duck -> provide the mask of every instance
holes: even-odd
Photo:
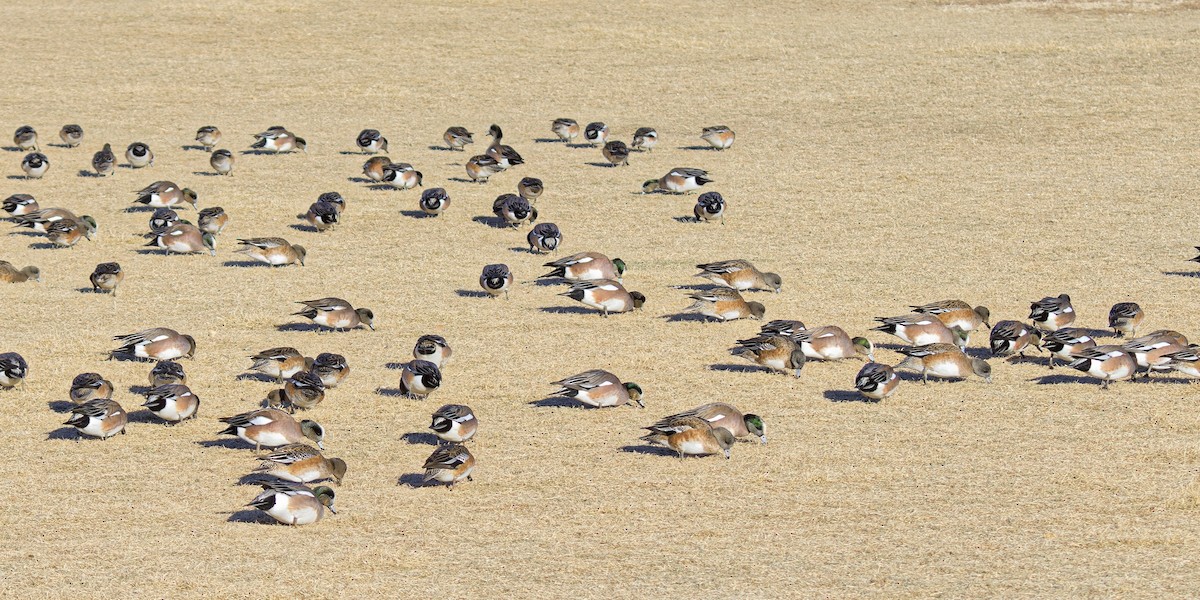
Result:
[[[151,240],[144,246],[162,248],[165,254],[175,253],[188,254],[207,251],[211,255],[216,256],[215,249],[216,240],[213,234],[204,232],[189,223],[181,221],[165,229],[145,235]]]
[[[18,386],[23,386],[23,383],[28,374],[28,363],[21,355],[15,352],[0,353],[0,389],[11,389]]]
[[[735,138],[735,132],[726,126],[721,125],[703,128],[700,138],[709,143],[712,147],[718,151],[728,149],[733,145]]]
[[[892,367],[883,363],[868,362],[860,370],[855,378],[855,388],[865,397],[871,400],[878,401],[886,398],[894,394],[900,382],[900,378]]]
[[[552,123],[551,131],[557,136],[558,140],[563,142],[568,143],[577,138],[580,132],[579,124],[574,119],[566,118],[557,118]]]
[[[1013,320],[998,321],[991,330],[989,341],[989,348],[993,357],[1002,357],[1015,354],[1024,357],[1024,352],[1029,348],[1039,349],[1042,338],[1041,331],[1032,326]]]
[[[964,379],[972,375],[982,377],[987,383],[991,383],[992,368],[985,360],[968,357],[958,345],[951,343],[932,343],[930,344],[903,348],[898,350],[907,357],[893,368],[897,370],[911,370],[921,374],[923,383],[927,383],[930,375],[946,378],[959,378]]]
[[[311,489],[301,484],[278,480],[267,480],[259,483],[264,491],[259,494],[247,505],[263,511],[280,523],[291,526],[306,525],[314,523],[323,518],[325,509],[336,515],[334,491],[327,486],[319,486]]]
[[[326,397],[325,388],[321,378],[309,371],[301,371],[288,378],[283,388],[274,395],[275,404],[288,406],[292,411],[296,409],[309,410],[320,404]]]
[[[93,293],[99,293],[103,291],[111,293],[115,299],[117,289],[124,277],[124,272],[119,263],[112,262],[98,264],[90,276],[89,280],[93,287]]]
[[[561,387],[551,395],[574,399],[587,406],[594,408],[602,408],[629,405],[645,408],[643,389],[635,381],[624,382],[613,373],[600,369],[592,369],[550,383]]]
[[[493,204],[493,213],[507,225],[514,228],[518,227],[524,223],[532,223],[536,221],[538,216],[537,209],[531,206],[527,200],[515,194],[504,194],[496,198]]]
[[[658,134],[654,128],[646,127],[641,127],[635,131],[632,139],[631,148],[642,151],[652,151],[657,142]]]
[[[364,129],[357,136],[355,142],[358,149],[364,153],[370,154],[374,154],[380,151],[388,153],[388,140],[378,130],[372,129]]]
[[[0,207],[12,217],[24,216],[37,211],[41,208],[33,196],[26,194],[13,194],[4,200]]]
[[[661,421],[673,421],[684,418],[693,417],[705,420],[714,428],[722,427],[728,430],[736,438],[757,437],[764,446],[767,442],[764,423],[760,416],[749,413],[744,414],[733,405],[725,403],[708,403],[689,410],[666,417]]]
[[[647,299],[643,294],[637,291],[628,291],[619,281],[605,279],[575,281],[567,291],[557,295],[568,297],[590,307],[597,309],[602,317],[608,317],[610,313],[621,313],[628,312],[641,308]]]
[[[719,221],[724,225],[724,212],[726,207],[726,203],[719,192],[707,192],[698,196],[693,212],[696,222],[704,222]]]
[[[465,128],[460,126],[451,126],[443,133],[443,138],[446,143],[449,150],[465,151],[464,146],[474,143],[473,136],[474,134],[470,132]]]
[[[35,266],[27,266],[19,269],[7,261],[0,260],[0,282],[11,283],[20,283],[29,281],[41,282],[41,272],[39,268]]]
[[[181,221],[180,220],[178,213],[170,208],[161,207],[154,210],[149,221],[149,226],[151,231],[155,231],[165,229]]]
[[[364,325],[373,331],[375,330],[375,317],[372,311],[366,308],[355,308],[348,302],[339,298],[329,297],[321,299],[297,302],[307,308],[292,314],[302,316],[311,320],[316,324],[336,330],[348,330]]]
[[[408,398],[424,398],[440,387],[442,380],[440,369],[434,363],[423,360],[413,360],[403,365],[399,386],[401,393]]]
[[[819,360],[841,360],[862,355],[869,361],[874,361],[873,346],[871,341],[863,337],[850,337],[844,329],[834,325],[828,325],[809,329],[802,328],[794,331],[791,335],[807,358]]]
[[[111,147],[111,144],[105,143],[102,149],[94,154],[92,160],[92,167],[98,176],[109,176],[115,173],[116,156]]]
[[[431,423],[429,427],[440,440],[453,443],[460,443],[472,439],[477,431],[478,420],[470,407],[459,404],[446,404],[433,413]]]
[[[1050,353],[1049,364],[1050,369],[1054,369],[1054,361],[1056,357],[1068,363],[1074,360],[1073,355],[1088,348],[1095,347],[1097,343],[1086,330],[1078,328],[1062,328],[1042,334],[1042,340],[1041,345]]]
[[[1198,351],[1199,346],[1192,344],[1186,348],[1166,355],[1168,359],[1167,366],[1179,372],[1195,377],[1200,377],[1200,354]]]
[[[265,238],[246,238],[236,240],[241,246],[233,252],[242,254],[256,261],[273,266],[304,265],[307,252],[304,246],[293,244],[283,238],[273,237]]]
[[[39,152],[33,152],[26,155],[22,160],[21,167],[26,174],[25,179],[41,179],[49,169],[50,163],[47,157],[43,154]]]
[[[1170,360],[1166,355],[1188,348],[1188,339],[1178,332],[1170,330],[1159,330],[1147,335],[1132,339],[1122,345],[1123,349],[1133,355],[1139,367],[1145,369],[1145,377],[1148,378],[1152,372],[1170,370],[1169,364]]]
[[[81,217],[80,220],[67,219],[51,223],[47,229],[46,235],[49,241],[57,247],[72,247],[82,239],[91,239],[92,235],[96,231],[95,223]]]
[[[800,377],[801,373],[806,361],[806,357],[799,345],[790,338],[782,336],[766,336],[743,340],[739,340],[738,345],[729,350],[732,355],[742,357],[771,370]]]
[[[72,416],[63,424],[75,427],[80,434],[105,440],[119,433],[123,434],[128,421],[128,415],[119,403],[110,399],[98,398],[73,407],[70,412]]]
[[[1070,296],[1066,294],[1061,294],[1056,297],[1047,297],[1032,303],[1029,318],[1033,320],[1035,325],[1047,331],[1052,332],[1062,328],[1067,327],[1075,321],[1076,315],[1071,302]]]
[[[646,428],[650,433],[638,438],[649,443],[664,446],[676,451],[681,460],[686,454],[699,456],[717,454],[724,454],[727,460],[731,457],[731,449],[736,440],[733,434],[724,427],[714,427],[707,421],[694,415],[683,417],[667,417]]]
[[[437,187],[424,190],[422,194],[419,203],[419,207],[422,213],[435,217],[441,215],[448,206],[450,200],[450,196],[444,188]]]
[[[738,291],[761,290],[771,290],[778,294],[781,290],[782,281],[779,274],[759,271],[751,262],[741,259],[736,259],[695,265],[701,271],[694,276],[710,281],[717,285],[734,289]]]
[[[59,135],[64,145],[70,148],[78,147],[82,143],[84,132],[81,126],[77,124],[66,124],[60,130]]]
[[[795,320],[773,320],[760,327],[759,335],[780,335],[792,337],[799,332],[807,329],[806,325],[803,321]]]
[[[150,148],[147,144],[140,142],[134,142],[128,146],[125,155],[128,162],[132,168],[137,169],[153,165],[154,159],[154,155]]]
[[[468,176],[472,180],[481,184],[486,184],[490,177],[505,170],[505,168],[494,158],[485,154],[483,155],[477,155],[468,160],[465,167]]]
[[[493,298],[497,298],[502,294],[508,299],[508,290],[512,283],[514,278],[512,273],[508,266],[503,264],[491,264],[485,266],[482,271],[479,282],[483,291]]]
[[[177,384],[187,385],[187,376],[182,365],[173,360],[160,361],[153,367],[148,376],[148,380],[151,387],[157,387],[162,385]]]
[[[45,208],[17,217],[13,217],[16,226],[29,228],[38,233],[49,233],[50,228],[54,223],[62,221],[72,221],[94,227],[95,220],[87,215],[77,216],[70,210],[59,208]]]
[[[529,245],[531,253],[556,252],[562,241],[562,233],[556,224],[552,223],[542,223],[533,227],[527,235],[527,241]]]
[[[443,336],[432,334],[426,334],[419,337],[414,347],[413,354],[414,358],[418,360],[424,360],[432,363],[442,369],[450,362],[453,352],[447,341]]]
[[[228,223],[229,217],[222,207],[217,206],[207,208],[200,211],[198,217],[198,228],[203,232],[211,234],[215,236],[222,232],[224,228]]]
[[[973,307],[969,304],[961,300],[950,299],[921,305],[913,305],[909,307],[916,313],[932,315],[936,317],[948,328],[956,327],[968,333],[978,329],[982,324],[990,329],[990,312],[988,308],[983,306]]]
[[[98,373],[90,372],[77,375],[72,381],[68,396],[73,404],[81,404],[94,399],[111,399],[114,389],[111,382]]]
[[[347,464],[342,458],[326,458],[319,449],[303,443],[295,443],[276,448],[270,453],[259,458],[261,462],[254,472],[295,483],[307,483],[330,479],[336,484],[340,485],[347,471]]]
[[[137,192],[137,197],[133,202],[157,208],[161,207],[172,208],[189,204],[194,210],[198,210],[197,204],[198,196],[194,191],[188,188],[181,188],[172,181],[157,181]]]
[[[448,489],[452,490],[454,485],[464,480],[472,481],[472,472],[475,465],[475,459],[467,447],[461,444],[441,445],[427,458],[422,467],[425,471],[424,482],[435,481],[446,484]]]
[[[274,347],[257,353],[248,357],[253,361],[250,370],[260,373],[275,379],[278,384],[282,385],[285,380],[301,372],[312,368],[313,360],[302,355],[300,351],[292,347]]]
[[[170,384],[153,388],[145,393],[146,401],[142,406],[147,408],[154,414],[168,423],[175,424],[194,418],[197,414],[201,399],[184,384]]]
[[[757,302],[747,302],[737,290],[730,288],[716,288],[711,290],[699,291],[689,294],[694,303],[681,312],[686,313],[697,313],[721,321],[727,321],[746,318],[751,318],[761,320],[765,313],[765,306]]]
[[[1099,345],[1072,352],[1072,361],[1069,366],[1101,380],[1101,390],[1107,389],[1110,382],[1125,379],[1131,379],[1135,376],[1137,369],[1137,362],[1133,355],[1121,346],[1115,345]]]
[[[210,165],[218,175],[232,176],[235,161],[235,157],[229,149],[220,149],[212,152],[210,158]]]
[[[255,446],[256,452],[263,447],[274,447],[303,442],[307,439],[316,443],[319,448],[324,449],[323,440],[325,433],[324,428],[317,422],[310,420],[297,421],[286,412],[275,408],[264,408],[228,417],[218,419],[228,426],[218,434],[234,435]]]
[[[391,162],[390,158],[383,156],[374,156],[366,161],[363,166],[363,173],[366,178],[374,182],[378,182],[383,181],[387,169]]]
[[[255,135],[256,141],[251,145],[252,149],[277,153],[291,152],[297,150],[307,152],[306,141],[281,127],[274,127],[266,131]]]
[[[28,124],[20,127],[15,131],[13,139],[15,146],[22,151],[27,151],[31,150],[36,151],[40,150],[38,143],[38,136],[36,130]]]
[[[685,194],[696,190],[709,183],[714,181],[708,177],[708,172],[701,169],[680,167],[673,169],[660,178],[644,181],[642,188],[642,193],[651,193],[657,191],[676,194]]]
[[[111,352],[110,356],[121,354],[143,359],[165,361],[180,358],[193,358],[196,350],[196,342],[192,336],[180,333],[172,329],[159,327],[148,329],[129,334],[114,336],[114,340],[119,341],[122,345]]]
[[[561,278],[571,281],[581,281],[605,279],[620,281],[626,269],[626,264],[621,258],[609,259],[606,255],[596,252],[580,252],[542,265],[552,267],[552,271],[539,278]]]
[[[585,138],[589,144],[593,147],[607,143],[609,132],[609,128],[604,122],[594,122],[588,124],[585,129],[584,134]]]
[[[957,344],[961,347],[965,347],[967,333],[956,326],[948,327],[939,319],[935,316],[922,313],[912,313],[893,317],[878,317],[874,319],[882,325],[871,329],[893,335],[911,344],[918,346],[939,343]]]
[[[397,189],[410,189],[423,185],[423,175],[420,171],[416,171],[409,163],[390,163],[384,170],[382,182],[387,184]]]
[[[299,215],[299,218],[303,219],[309,223],[316,231],[320,232],[328,230],[337,225],[340,220],[340,212],[335,204],[318,200],[309,207],[305,214]]]
[[[534,204],[544,191],[544,185],[541,179],[530,177],[524,177],[518,183],[517,187],[519,196]]]
[[[205,151],[211,152],[220,140],[222,135],[218,127],[211,125],[207,125],[199,128],[195,136],[194,140],[202,146]]]
[[[1133,337],[1144,319],[1144,313],[1139,304],[1132,302],[1123,302],[1112,305],[1108,317],[1108,326],[1113,329],[1116,337],[1120,338],[1128,336]]]
[[[631,151],[624,142],[614,140],[605,143],[602,149],[602,154],[612,167],[623,166],[629,166],[628,158]]]
[[[341,384],[349,374],[350,370],[346,358],[342,355],[334,353],[321,353],[314,359],[311,372],[318,377],[326,388],[334,388]]]
[[[494,124],[489,127],[488,135],[492,137],[493,141],[487,150],[486,154],[497,161],[500,166],[506,169],[525,163],[520,154],[510,146],[502,144],[502,140],[503,134],[501,128]]]

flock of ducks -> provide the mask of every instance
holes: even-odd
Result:
[[[900,338],[902,361],[892,365],[875,361],[875,344],[836,325],[809,327],[797,320],[769,320],[753,338],[738,340],[728,352],[766,369],[799,377],[808,361],[866,360],[853,385],[866,400],[878,401],[897,393],[902,379],[896,371],[915,371],[922,379],[979,377],[991,382],[992,366],[969,345],[971,333],[990,328],[987,350],[990,356],[1022,360],[1028,352],[1048,352],[1051,370],[1058,359],[1100,381],[1103,389],[1112,382],[1171,369],[1200,378],[1200,348],[1176,331],[1160,330],[1134,338],[1146,316],[1139,304],[1124,301],[1112,307],[1107,321],[1117,337],[1132,338],[1122,344],[1097,344],[1095,331],[1071,327],[1077,318],[1069,296],[1064,294],[1031,302],[1028,323],[1006,319],[991,325],[991,311],[957,299],[910,306],[907,314],[879,317],[873,330]],[[223,435],[233,435],[263,453],[254,471],[263,490],[249,504],[288,526],[313,523],[334,510],[335,489],[315,482],[340,483],[349,469],[343,459],[323,455],[325,430],[315,419],[296,419],[295,412],[315,410],[349,376],[350,366],[345,356],[324,352],[312,358],[289,346],[254,353],[249,369],[281,386],[267,394],[262,407],[220,419]],[[118,335],[112,357],[154,362],[143,407],[171,426],[198,417],[200,399],[190,388],[181,360],[195,357],[195,338],[165,327]],[[220,206],[200,209],[198,192],[160,180],[138,191],[130,201],[153,208],[146,245],[168,253],[216,253],[217,240],[231,218]],[[767,442],[763,418],[726,403],[711,403],[659,419],[640,440],[669,448],[679,456],[723,454],[727,459],[739,437]],[[679,314],[702,320],[766,319],[767,305],[746,298],[753,293],[781,294],[783,279],[741,258],[696,265],[701,286],[688,286],[690,303]],[[605,316],[639,310],[647,300],[645,294],[625,288],[626,261],[589,250],[544,263],[550,270],[539,278],[568,285],[560,294]],[[452,487],[471,478],[477,461],[467,443],[478,433],[479,420],[469,405],[447,404],[432,412],[429,430],[442,442],[423,464],[424,480]],[[78,375],[70,384],[70,425],[89,438],[107,439],[126,431],[128,412],[112,398],[114,385],[97,372]],[[2,206],[16,225],[44,234],[54,246],[70,247],[97,233],[97,219],[61,208],[42,207],[31,195],[14,194]],[[501,226],[531,226],[526,237],[531,253],[557,253],[564,236],[555,223],[538,223],[537,201],[546,190],[542,180],[524,176],[513,193],[498,195],[492,209]],[[555,381],[555,394],[589,407],[644,406],[642,386],[605,370],[593,369]],[[416,339],[412,361],[402,365],[398,390],[409,398],[425,398],[437,392],[454,352],[445,337],[429,334]],[[586,145],[598,146],[611,167],[628,165],[631,152],[652,151],[660,137],[653,128],[638,128],[629,144],[611,139],[607,125],[556,118],[550,131],[569,145],[582,135]],[[301,301],[295,315],[327,330],[375,329],[375,312],[337,297]],[[492,176],[526,163],[497,125],[489,127],[490,147],[464,164],[469,180],[485,185]],[[304,266],[307,250],[281,237],[240,238],[235,253],[275,267]],[[366,180],[400,189],[423,186],[424,175],[409,164],[374,155],[362,166]],[[689,194],[712,182],[704,169],[678,168],[642,184],[642,192]],[[339,192],[324,193],[299,217],[319,233],[335,229],[347,204]],[[275,126],[257,134],[247,154],[307,151],[308,141],[283,127]],[[45,177],[51,162],[40,150],[36,131],[26,125],[15,132],[14,145],[29,153],[20,164],[28,178]],[[214,173],[233,177],[236,160],[232,151],[217,148],[223,136],[216,126],[199,128],[194,139],[208,153]],[[484,265],[479,278],[480,296],[507,297],[516,279],[506,264]],[[30,368],[19,352],[0,353],[0,389],[20,387]],[[126,274],[117,261],[97,265],[89,280],[94,291],[116,294]],[[693,211],[697,222],[724,220],[725,201],[717,191],[700,194]],[[452,202],[444,188],[424,189],[417,205],[426,216],[439,217]],[[41,281],[40,268],[0,262],[0,282]],[[354,146],[365,154],[387,153],[389,140],[377,130],[365,129],[354,140]],[[155,155],[145,143],[129,144],[124,158],[132,169],[152,168]],[[703,129],[700,137],[720,151],[732,147],[736,134],[720,125]],[[448,150],[465,151],[475,135],[463,127],[449,127],[442,136]],[[113,176],[117,159],[108,143],[91,160],[96,176]],[[79,125],[66,125],[58,135],[68,149],[82,145],[84,133]],[[196,224],[179,217],[184,207],[197,211]]]

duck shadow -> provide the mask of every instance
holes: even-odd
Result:
[[[253,260],[230,260],[222,263],[222,266],[226,267],[249,268],[253,268],[264,267],[269,269],[274,267],[273,265]]]
[[[1105,329],[1082,327],[1077,328],[1072,328],[1079,330],[1085,335],[1095,338],[1115,338],[1117,337],[1114,331],[1110,329]]]
[[[453,148],[448,146],[436,145],[430,145],[426,148],[431,151],[452,152],[458,152]],[[463,152],[465,153],[465,149]]]
[[[504,220],[498,217],[480,216],[476,216],[472,218],[473,222],[484,224],[495,229],[513,229]]]
[[[594,162],[586,162],[585,165],[596,167],[611,168],[617,166],[610,163]]]
[[[564,145],[568,148],[577,149],[587,148],[594,149],[599,146],[593,144],[587,143],[567,143]]]
[[[289,228],[299,231],[313,233],[319,233],[321,232],[311,225],[294,224],[290,224]]]
[[[399,398],[407,398],[406,394],[398,388],[386,388],[380,387],[375,390],[375,394],[386,397]]]
[[[456,295],[460,297],[471,298],[485,298],[491,296],[485,292],[478,290],[469,290],[459,289],[455,291]]]
[[[385,364],[385,368],[392,370],[401,370],[405,368],[409,363],[405,362],[389,362]]]
[[[2,150],[10,152],[21,152],[25,151],[18,147],[14,146],[2,146],[4,147],[0,147]]]
[[[642,444],[643,445],[627,445],[619,448],[620,452],[632,453],[653,456],[678,457],[678,453],[669,448]]]
[[[272,155],[291,154],[295,152],[294,150],[285,152],[279,152],[266,150],[254,149],[244,150],[240,151],[240,155]]]
[[[429,445],[436,446],[440,444],[440,440],[433,434],[421,432],[410,432],[402,435],[400,439],[411,445]]]
[[[898,343],[886,342],[879,342],[877,343],[873,343],[874,348],[883,349],[899,352],[902,349],[913,347],[911,345]]]
[[[74,426],[63,426],[48,433],[46,439],[49,440],[70,440],[79,441],[84,437]]]
[[[366,184],[375,183],[375,181],[368,178],[362,177],[348,177],[347,180],[353,183],[362,183]]]
[[[539,278],[529,282],[521,282],[524,284],[532,284],[539,287],[545,287],[565,285],[570,285],[570,281],[564,278],[553,277],[555,278]]]
[[[511,252],[518,253],[522,253],[538,255],[550,254],[546,252],[537,251],[528,247],[521,247],[511,247],[507,249]]]
[[[426,483],[424,477],[424,473],[408,473],[400,476],[397,480],[397,486],[406,486],[413,489],[426,487]]]
[[[556,396],[528,402],[528,405],[540,408],[583,408],[588,406],[576,400],[566,397]]]
[[[535,138],[533,141],[540,144],[551,143],[557,143],[561,144],[565,141],[558,138]]]
[[[447,179],[449,181],[464,183],[480,183],[477,181],[472,179],[460,177],[452,177]],[[486,184],[485,180],[482,184]]]
[[[673,220],[680,223],[698,223],[701,221],[693,216],[677,216],[672,218]]]
[[[1200,278],[1200,271],[1163,271],[1162,274],[1169,276],[1175,276],[1193,278]]]
[[[143,385],[133,385],[128,388],[128,390],[131,394],[140,395],[144,395],[153,389],[149,386]]]
[[[712,146],[696,145],[692,145],[688,146],[681,146],[676,149],[682,150],[705,151],[716,151],[720,150]]]
[[[48,146],[55,148],[68,149],[73,148],[79,146],[73,146],[63,143],[49,143]]]
[[[100,174],[93,171],[85,170],[82,169],[77,172],[77,177],[90,178],[102,178],[105,176]]]
[[[1039,385],[1073,383],[1084,383],[1098,385],[1100,380],[1092,377],[1062,374],[1048,374],[1029,379]]]
[[[140,205],[138,206],[132,206],[124,208],[121,212],[126,213],[140,213],[155,212],[156,208],[145,205]]]
[[[287,323],[276,326],[276,330],[280,332],[316,332],[333,331],[333,330],[314,323]]]
[[[43,250],[52,249],[63,248],[63,246],[59,246],[53,243],[47,242],[37,242],[29,244],[28,248],[36,250]]]
[[[723,363],[709,365],[708,369],[714,371],[740,373],[771,373],[772,370],[762,366],[756,365],[750,365]]]
[[[591,308],[580,306],[552,306],[548,307],[540,307],[538,310],[545,313],[554,314],[595,315],[600,314],[597,310]]]
[[[226,521],[233,523],[242,523],[267,525],[277,523],[277,521],[265,513],[256,509],[243,509],[230,514]]]
[[[417,219],[433,218],[437,215],[431,215],[418,210],[401,210],[400,214],[406,217]]]
[[[198,145],[184,145],[180,148],[185,151],[194,150],[198,150],[207,152],[208,150],[204,146]]]
[[[856,391],[842,390],[827,390],[822,393],[824,397],[832,402],[856,402],[872,404],[879,401],[867,398]]]
[[[677,313],[670,315],[665,315],[661,317],[669,323],[682,322],[702,322],[700,323],[715,322],[712,318],[707,316],[695,313]]]
[[[253,450],[254,446],[239,438],[234,437],[222,439],[196,441],[195,444],[205,448],[219,448],[241,450],[249,449]]]
[[[55,412],[62,413],[67,413],[76,405],[69,401],[51,401],[47,403],[48,407]]]
[[[45,235],[31,230],[19,229],[21,230],[12,231],[7,235],[15,235],[31,237],[42,237]]]
[[[986,348],[979,348],[967,347],[964,352],[968,357],[987,360],[986,359],[992,358],[990,350]]]
[[[218,177],[222,176],[220,173],[207,171],[193,171],[192,175],[196,176],[209,177]]]
[[[119,362],[126,362],[143,363],[156,362],[151,359],[138,357],[134,355],[126,353],[114,353],[110,353],[110,354],[107,360],[113,360]]]
[[[400,191],[402,188],[397,187],[390,184],[384,183],[375,183],[377,184],[367,185],[366,188],[373,191]]]
[[[243,486],[250,485],[257,485],[267,481],[279,480],[278,479],[258,472],[252,472],[239,477],[235,483],[235,485]]]
[[[719,286],[709,283],[697,283],[695,284],[687,284],[670,286],[672,289],[698,291],[709,291],[723,286]]]
[[[9,180],[25,180],[32,179],[28,177],[21,175],[11,175],[6,178]]]
[[[369,156],[372,154],[370,153],[363,152],[359,151],[340,151],[339,154],[344,155]]]
[[[127,417],[129,423],[154,424],[159,424],[174,425],[175,423],[165,421],[159,418],[147,409],[146,409],[129,412]]]
[[[76,288],[76,292],[83,294],[99,294],[102,292],[92,287],[82,287],[80,288]]]
[[[265,374],[255,372],[253,373],[241,373],[235,377],[235,381],[255,381],[279,385],[276,379]]]

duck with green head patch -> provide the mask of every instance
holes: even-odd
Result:
[[[325,508],[335,515],[336,511],[334,505],[335,493],[329,486],[321,486],[310,488],[301,484],[278,480],[259,482],[264,491],[257,496],[247,505],[263,511],[280,523],[292,526],[315,523],[323,517]]]
[[[643,390],[636,382],[622,382],[620,378],[610,372],[599,369],[592,369],[551,383],[561,387],[551,395],[575,399],[587,406],[598,408],[621,406],[627,404],[644,407]]]
[[[689,417],[695,417],[705,420],[714,428],[726,428],[735,438],[757,437],[763,445],[767,443],[767,437],[765,433],[765,426],[761,417],[755,414],[748,413],[744,414],[735,406],[725,403],[708,403],[692,409],[666,417],[659,422],[672,422]]]

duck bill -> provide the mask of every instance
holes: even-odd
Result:
[[[727,448],[724,451],[725,458],[728,460],[731,459],[731,449]]]
[[[765,445],[767,444],[767,437],[764,433],[763,435],[759,436],[762,444]]]

